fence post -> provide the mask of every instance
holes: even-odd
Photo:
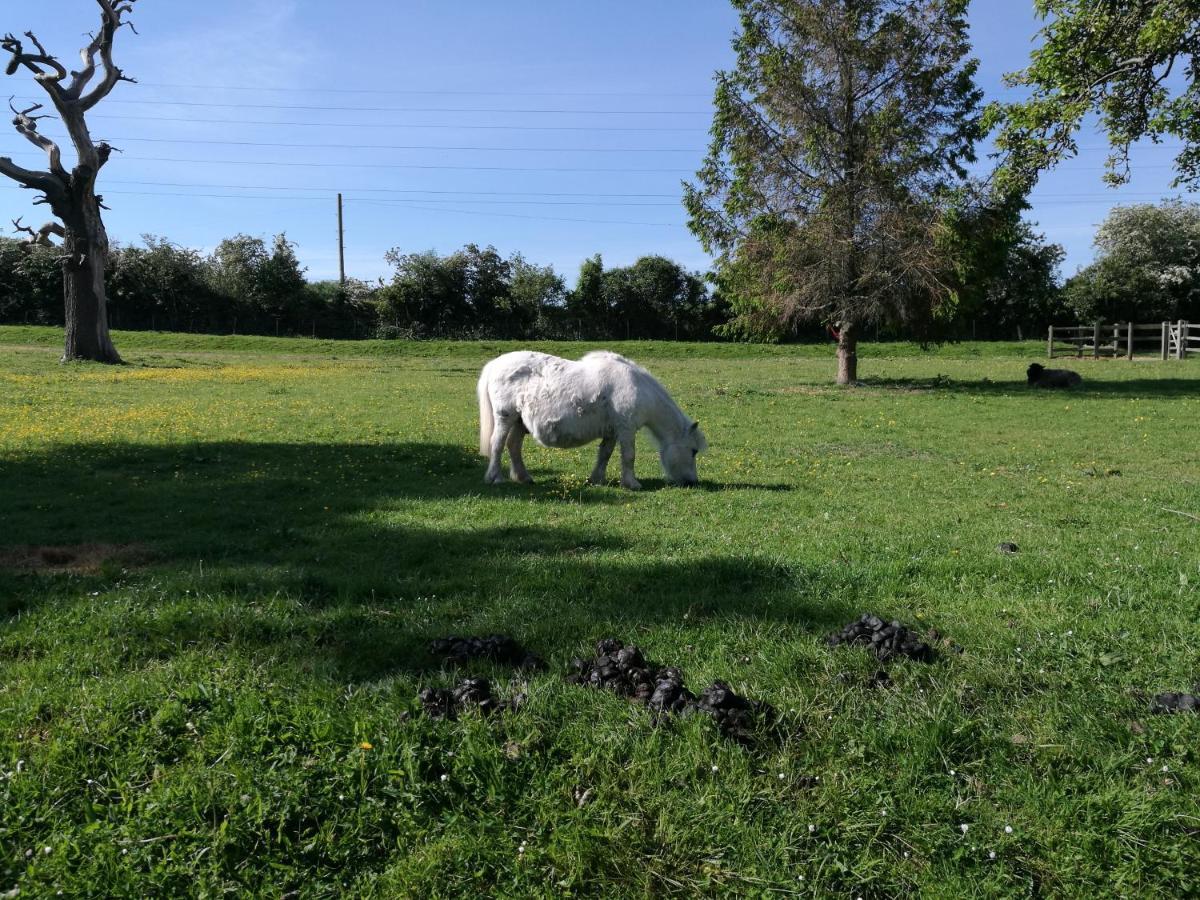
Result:
[[[1161,328],[1161,360],[1166,361],[1169,355],[1169,334],[1170,326],[1168,321],[1163,321]]]
[[[1128,332],[1127,335],[1127,358],[1132,361],[1134,357],[1134,324],[1130,321],[1127,325]]]
[[[1186,355],[1186,337],[1187,323],[1179,319],[1178,324],[1176,355],[1176,360],[1183,360]]]
[[[1048,330],[1047,349],[1047,354],[1048,358],[1053,359],[1054,335],[1054,326],[1050,325]]]
[[[1101,332],[1102,328],[1101,323],[1098,321],[1094,323],[1093,334],[1093,357],[1098,359],[1100,355],[1100,346]]]

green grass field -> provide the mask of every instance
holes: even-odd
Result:
[[[501,344],[347,343],[120,333],[126,368],[58,365],[56,331],[0,327],[0,890],[27,896],[563,897],[567,896],[1098,897],[1196,896],[1200,891],[1200,715],[1150,716],[1149,696],[1200,681],[1200,363],[1072,360],[1086,387],[1070,394],[1027,391],[1022,374],[1039,345],[868,346],[859,389],[834,389],[831,348],[615,344],[657,374],[710,438],[698,490],[665,488],[648,440],[639,441],[642,494],[584,486],[594,451],[528,451],[536,486],[484,488],[476,444],[475,375]],[[568,662],[607,634],[638,642],[650,658],[681,666],[693,691],[717,678],[781,711],[778,731],[745,748],[694,717],[654,728],[646,712],[615,696],[564,683]],[[550,672],[526,678],[482,664],[504,696],[529,692],[519,712],[447,722],[416,716],[418,688],[455,681],[425,649],[432,637],[507,631],[549,660]],[[877,667],[862,649],[826,649],[824,636],[866,610],[939,630],[965,649],[930,664],[894,663],[889,688],[867,685]],[[69,548],[35,558],[27,547]]]

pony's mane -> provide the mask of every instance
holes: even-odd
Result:
[[[634,370],[651,389],[665,407],[676,412],[682,422],[690,423],[692,421],[664,387],[648,370],[614,351],[591,351],[582,357],[581,362],[592,361],[601,361],[618,362],[627,366]],[[651,432],[651,437],[658,443],[657,439]]]

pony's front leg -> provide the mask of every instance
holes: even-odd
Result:
[[[506,443],[510,458],[510,475],[512,480],[524,484],[532,484],[533,480],[526,469],[523,462],[522,449],[525,436],[529,433],[522,422],[518,421],[512,428]]]
[[[502,455],[510,434],[514,427],[514,423],[508,419],[496,415],[489,450],[489,463],[485,477],[485,484],[495,484],[502,483],[504,479],[501,469],[502,465]]]
[[[635,433],[628,433],[619,435],[621,458],[621,466],[622,470],[621,481],[622,486],[630,490],[641,490],[641,485],[634,475],[635,451]]]
[[[589,482],[594,485],[602,485],[606,483],[607,477],[607,468],[612,453],[616,445],[615,437],[608,436],[603,438],[599,446],[596,464],[589,478]]]

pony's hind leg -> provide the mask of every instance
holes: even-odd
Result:
[[[502,455],[510,434],[514,427],[512,419],[496,414],[489,449],[489,463],[485,477],[485,483],[490,484],[502,483],[504,479],[501,469],[502,465]]]
[[[598,451],[596,464],[589,478],[589,482],[594,485],[604,485],[607,479],[607,468],[612,453],[616,445],[616,438],[610,436],[602,439]]]
[[[532,484],[533,480],[526,469],[523,460],[522,451],[524,438],[529,433],[522,421],[518,421],[512,428],[507,439],[506,445],[510,455],[510,475],[512,480],[524,484]]]

